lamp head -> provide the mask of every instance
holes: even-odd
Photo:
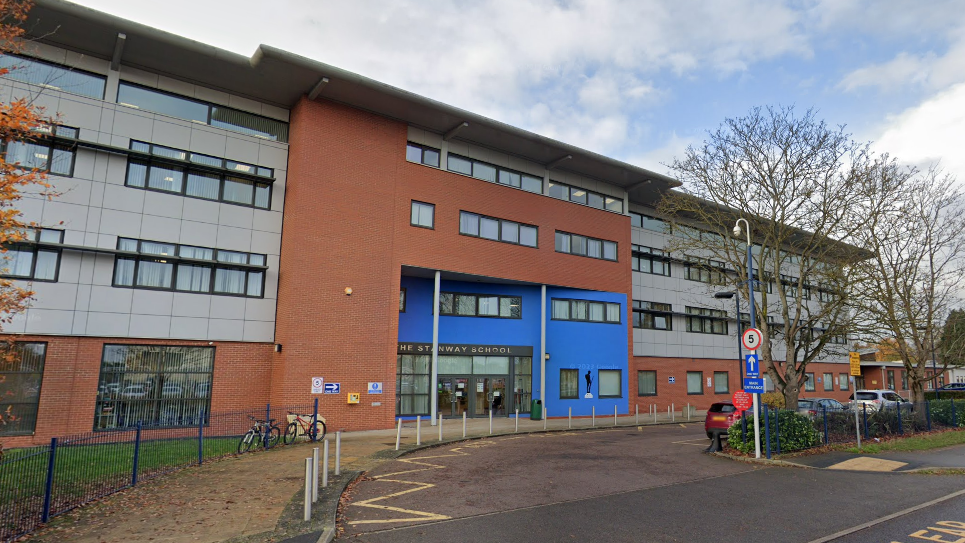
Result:
[[[718,292],[714,294],[714,298],[721,299],[728,299],[733,298],[733,296],[737,293],[733,291],[725,291],[723,292]]]
[[[736,236],[740,236],[742,231],[738,223],[733,229],[733,234]]]

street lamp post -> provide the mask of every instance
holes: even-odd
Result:
[[[733,229],[734,236],[739,236],[743,233],[740,225],[743,221],[747,240],[747,284],[749,300],[749,304],[750,322],[751,328],[756,328],[756,321],[755,317],[756,309],[754,298],[752,251],[750,229],[748,221],[743,218],[738,218]],[[759,394],[754,392],[753,398],[755,445],[755,457],[759,459],[761,455],[760,447]]]

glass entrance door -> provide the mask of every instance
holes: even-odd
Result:
[[[506,415],[508,409],[510,409],[511,398],[506,396],[506,383],[507,379],[504,377],[482,377],[478,376],[473,378],[474,405],[473,410],[474,415],[480,417],[488,417],[491,409],[494,417]]]
[[[470,404],[471,397],[469,389],[470,383],[470,379],[465,377],[439,377],[438,394],[438,408],[444,417],[461,418],[465,411],[471,417]]]

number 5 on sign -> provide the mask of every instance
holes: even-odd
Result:
[[[763,334],[759,329],[753,328],[749,328],[742,334],[742,343],[745,348],[751,351],[754,351],[758,349],[763,341]]]

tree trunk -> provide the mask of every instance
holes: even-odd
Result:
[[[909,376],[910,400],[915,403],[923,403],[925,400],[924,392],[925,374],[924,369],[918,365],[914,365],[908,372]]]
[[[789,361],[784,364],[785,386],[783,392],[785,403],[785,408],[791,410],[796,410],[798,406],[798,399],[800,391],[799,378],[799,374],[793,362]]]

